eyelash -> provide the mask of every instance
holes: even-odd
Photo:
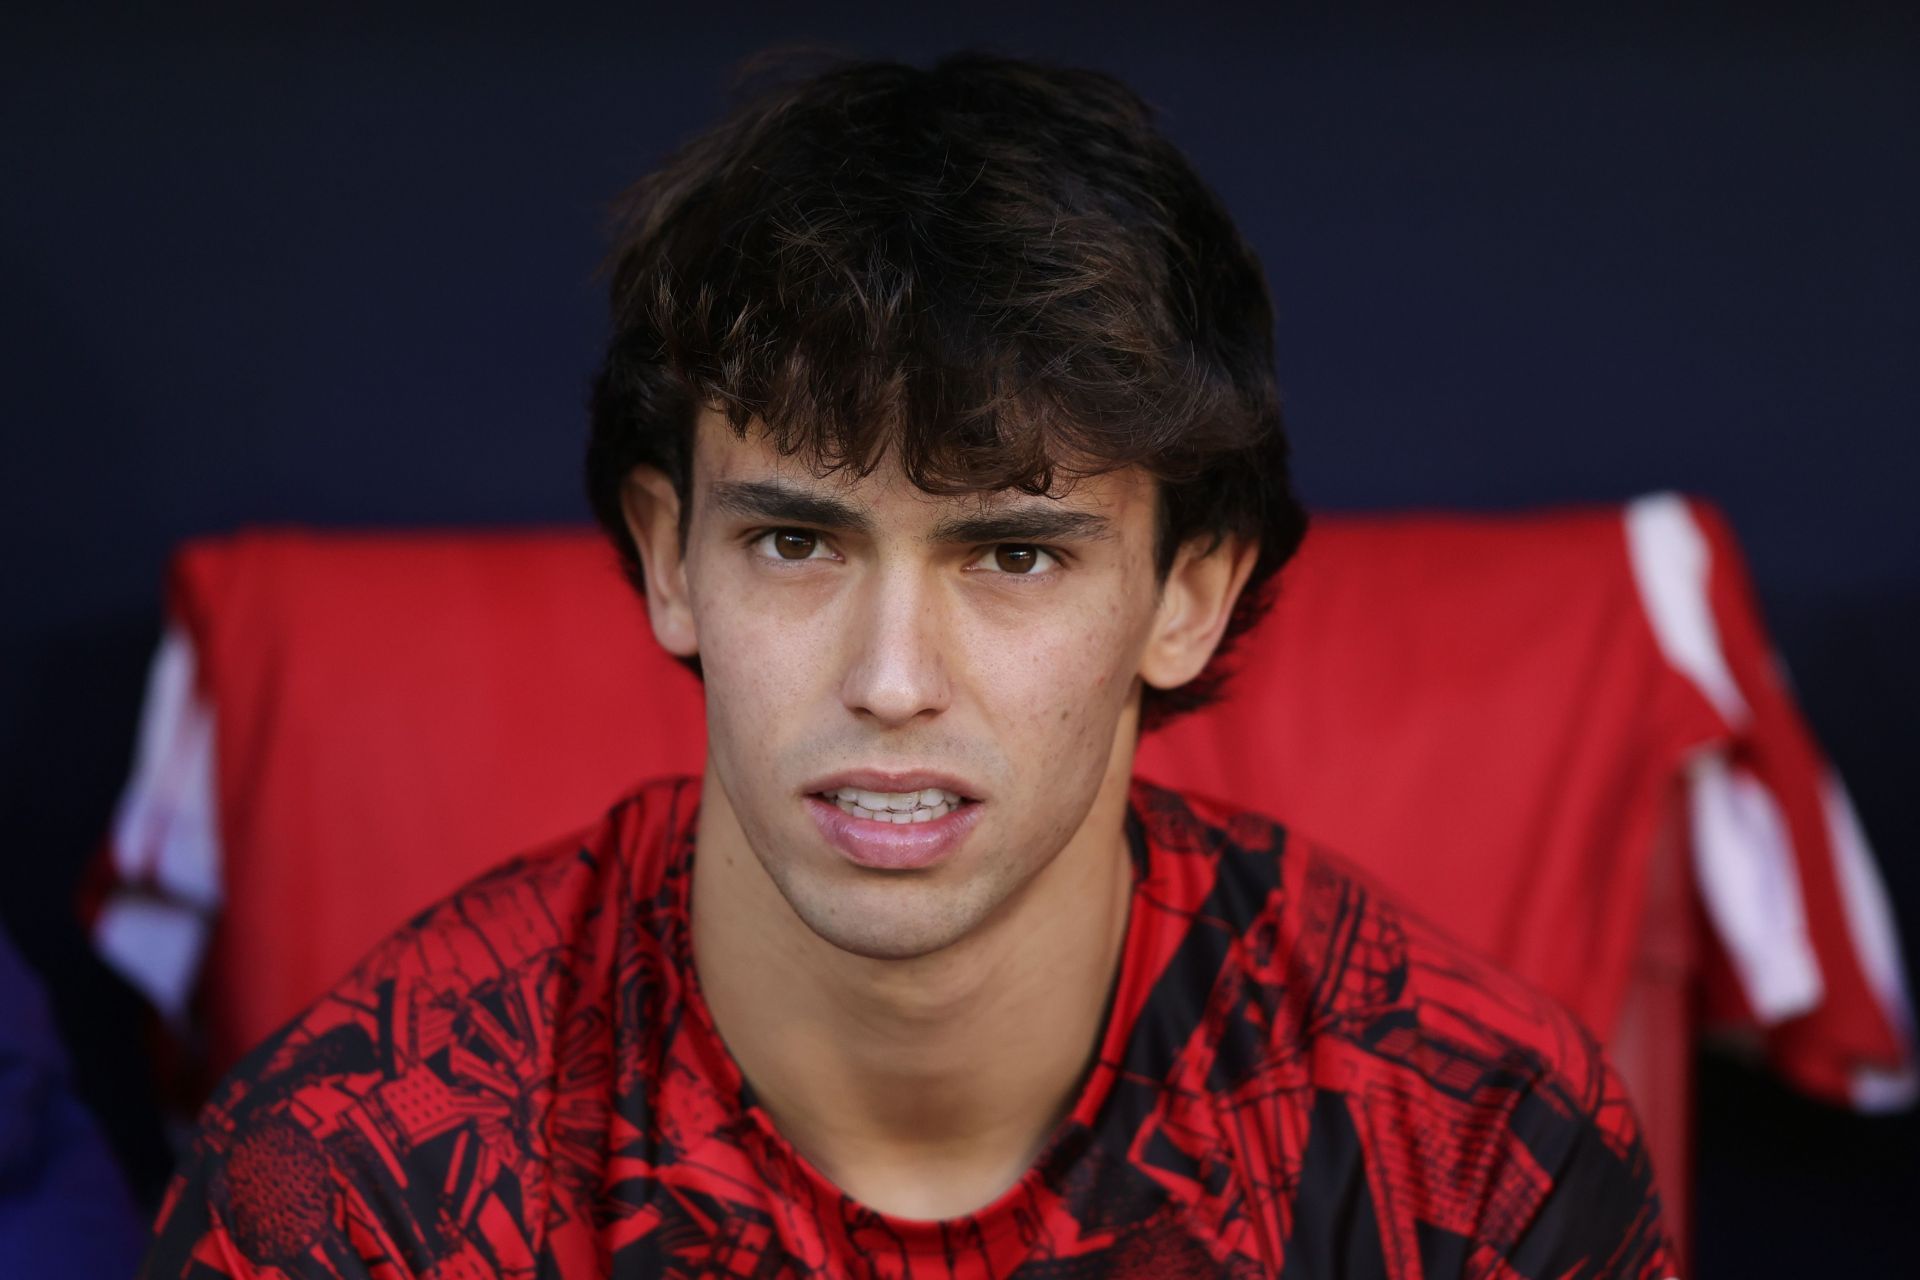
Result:
[[[747,535],[745,541],[750,550],[759,548],[762,543],[769,543],[779,534],[799,534],[814,538],[819,547],[825,547],[827,543],[825,536],[816,531],[799,527],[782,526],[756,530]],[[820,557],[810,556],[796,560],[781,556],[769,545],[765,551],[755,551],[761,559],[783,564],[803,564]]]
[[[796,560],[781,556],[770,545],[764,550],[757,550],[780,534],[799,534],[816,539],[816,549],[829,546],[826,535],[816,530],[794,526],[779,526],[753,530],[746,535],[744,542],[760,559],[778,564],[798,565],[821,559],[838,557],[810,555]],[[969,568],[982,559],[1003,548],[1013,547],[1035,551],[1051,560],[1052,568],[1037,567],[1028,573],[1017,573],[1001,569],[983,570],[995,576],[1013,579],[1042,579],[1050,577],[1065,568],[1069,558],[1064,551],[1036,543],[1010,543],[991,544],[981,548],[968,564]]]

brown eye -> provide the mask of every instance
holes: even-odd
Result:
[[[811,557],[818,544],[818,536],[812,533],[800,530],[777,530],[771,535],[777,552],[781,558],[789,560],[802,560]]]
[[[1006,544],[995,548],[995,563],[998,569],[1004,572],[1015,574],[1027,574],[1034,568],[1038,560],[1038,549],[1031,546],[1016,544]]]

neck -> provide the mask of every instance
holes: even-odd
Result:
[[[698,979],[725,1043],[782,1135],[840,1188],[872,1208],[904,1218],[949,1218],[981,1208],[1021,1177],[1071,1105],[1094,1053],[1125,938],[1132,877],[1124,830],[1129,758],[1110,771],[1086,820],[1060,853],[970,934],[938,952],[908,959],[872,959],[841,950],[817,936],[796,916],[755,857],[710,767],[703,792],[690,907]]]

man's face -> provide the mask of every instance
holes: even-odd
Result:
[[[712,773],[748,844],[794,911],[819,936],[857,955],[898,958],[934,953],[975,930],[1069,845],[1101,795],[1117,814],[1130,770],[1138,669],[1156,614],[1155,489],[1141,472],[1084,479],[1059,498],[1010,493],[936,498],[913,487],[889,461],[868,477],[818,476],[802,460],[780,457],[755,430],[743,440],[706,415],[697,430],[684,561],[685,590],[705,679]]]

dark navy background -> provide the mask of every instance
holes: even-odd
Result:
[[[167,551],[183,537],[265,520],[351,527],[579,521],[582,405],[602,326],[594,269],[603,202],[721,108],[728,68],[756,47],[803,37],[916,60],[974,43],[1118,72],[1149,98],[1264,256],[1279,310],[1278,362],[1308,500],[1319,508],[1520,507],[1683,488],[1720,502],[1743,538],[1769,621],[1815,727],[1852,786],[1912,941],[1920,944],[1920,644],[1920,387],[1920,33],[1899,10],[1826,5],[1796,17],[1719,14],[1445,18],[1413,6],[1333,19],[1251,8],[765,5],[640,6],[489,17],[465,7],[372,17],[338,7],[286,17],[213,9],[162,19],[70,10],[53,19],[0,18],[0,545],[0,774],[10,847],[0,865],[0,913],[53,989],[86,1086],[147,1193],[166,1163],[143,1087],[133,999],[90,962],[67,904],[125,772]],[[1701,1080],[1698,1275],[1894,1274],[1920,1198],[1920,1121],[1859,1119],[1796,1100],[1747,1067],[1708,1057]]]

